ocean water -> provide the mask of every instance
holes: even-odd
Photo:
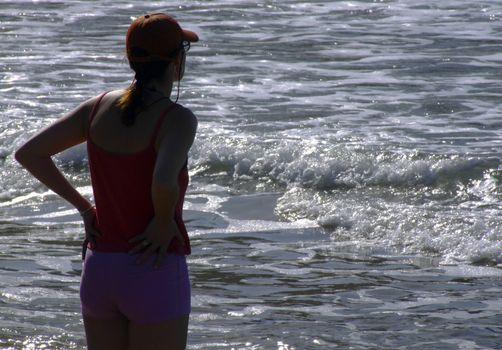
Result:
[[[502,3],[496,0],[474,1],[461,0],[270,1],[225,0],[203,1],[0,1],[0,11],[0,349],[84,349],[85,344],[78,297],[82,227],[77,212],[30,177],[13,159],[13,152],[32,134],[94,94],[128,85],[133,78],[124,57],[124,34],[133,17],[149,11],[166,11],[175,14],[183,25],[198,32],[201,40],[189,51],[186,76],[181,85],[180,101],[199,117],[199,131],[189,159],[191,182],[184,209],[194,252],[189,258],[193,294],[188,349],[502,349],[502,123],[500,103],[502,95]],[[78,146],[55,157],[60,167],[81,192],[92,198],[84,146]]]

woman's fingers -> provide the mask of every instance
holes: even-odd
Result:
[[[91,243],[91,247],[94,248],[96,244],[96,238],[101,236],[100,232],[95,229],[92,225],[86,225],[85,228],[86,237]]]
[[[159,266],[162,262],[169,246],[173,239],[177,239],[181,245],[185,245],[184,238],[174,221],[166,226],[164,224],[160,224],[153,219],[143,233],[136,236],[129,240],[129,243],[136,243],[134,247],[129,252],[129,254],[141,254],[137,261],[139,263],[143,263],[153,255],[156,254],[155,266]]]
[[[147,246],[146,242],[148,241],[144,240],[143,241],[134,246],[128,253],[132,255],[135,254],[136,254],[144,250]]]
[[[153,255],[156,250],[158,250],[159,246],[158,244],[152,243],[146,241],[144,241],[148,243],[144,245],[145,249],[144,251],[141,255],[136,261],[138,264],[141,264],[145,262],[152,255]]]
[[[155,259],[154,266],[155,268],[159,268],[162,264],[165,258],[167,253],[167,249],[164,249],[160,248]]]
[[[94,237],[100,237],[101,235],[101,233],[95,229],[95,228],[91,226],[87,226],[86,229],[86,233],[87,231],[88,235],[90,235]]]
[[[101,234],[94,226],[96,215],[95,210],[89,210],[83,217],[85,233],[86,240],[90,242],[91,244],[91,248],[94,248],[96,245],[96,238],[101,236]]]
[[[145,239],[147,235],[147,233],[142,233],[144,234],[140,234],[136,236],[129,240],[129,243],[135,243],[141,241]]]
[[[86,235],[86,240],[90,242],[91,244],[91,248],[94,248],[96,243],[96,242],[95,238],[89,235]]]

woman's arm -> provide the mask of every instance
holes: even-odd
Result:
[[[16,151],[15,156],[16,160],[28,170],[32,175],[57,194],[69,202],[81,212],[85,211],[91,207],[91,203],[78,192],[67,180],[59,170],[54,163],[51,156],[73,146],[81,143],[86,140],[86,134],[88,118],[96,99],[96,97],[87,101],[52,124],[42,130],[33,136],[22,146]]]
[[[179,173],[185,163],[190,148],[194,140],[197,127],[197,119],[190,110],[183,108],[177,110],[169,119],[157,154],[157,158],[152,181],[152,197],[155,215],[145,231],[130,241],[140,243],[129,253],[133,254],[145,250],[138,260],[141,264],[153,254],[157,254],[155,265],[160,265],[172,240],[177,237],[183,245],[184,240],[174,220],[174,215],[179,193],[178,179]]]
[[[178,198],[178,179],[180,171],[186,162],[189,150],[193,143],[195,137],[197,126],[197,120],[195,116],[189,109],[184,108],[179,110],[169,120],[167,127],[167,131],[163,136],[162,141],[158,150],[158,154],[152,181],[152,197],[154,206],[155,216],[157,219],[164,222],[174,217],[174,213]]]

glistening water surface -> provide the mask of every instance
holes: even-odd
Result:
[[[180,102],[193,110],[199,119],[199,131],[189,159],[191,178],[185,215],[194,250],[189,259],[193,297],[188,349],[501,349],[502,329],[502,188],[502,123],[500,118],[502,45],[502,5],[497,1],[294,1],[119,1],[19,1],[0,2],[0,347],[7,349],[82,349],[85,345],[78,298],[80,267],[79,246],[84,231],[74,210],[31,178],[13,160],[13,152],[28,136],[83,101],[105,90],[126,87],[133,79],[124,56],[124,34],[133,17],[149,11],[173,12],[183,25],[198,32],[201,39],[189,52],[186,77],[181,85]],[[79,146],[56,157],[61,169],[86,196],[92,197],[84,147]]]

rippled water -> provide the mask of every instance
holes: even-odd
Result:
[[[1,1],[0,6],[0,307],[0,349],[82,349],[84,344],[78,297],[80,271],[79,246],[83,231],[75,211],[28,176],[13,160],[13,151],[33,132],[97,92],[126,86],[132,79],[124,58],[123,38],[132,16],[157,10],[173,12],[185,26],[198,32],[202,40],[190,50],[180,101],[193,110],[200,120],[198,136],[190,155],[191,184],[187,198],[186,219],[194,248],[189,260],[193,292],[189,349],[501,349],[502,273],[502,126],[499,103],[502,92],[502,5],[495,1],[447,0],[435,3],[428,1],[160,1],[147,5],[139,1],[106,2],[72,1]],[[56,157],[62,169],[83,193],[91,197],[84,147],[77,147]]]

